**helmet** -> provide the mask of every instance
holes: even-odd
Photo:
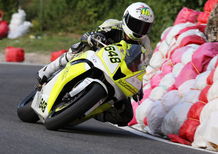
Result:
[[[136,2],[127,7],[127,8],[124,13],[122,21],[122,27],[124,31],[125,34],[131,39],[135,41],[137,41],[143,38],[149,31],[152,24],[154,20],[154,14],[152,10],[147,4],[140,2]]]

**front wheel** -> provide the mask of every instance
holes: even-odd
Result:
[[[17,114],[20,120],[22,120],[24,122],[34,123],[38,121],[39,120],[38,116],[31,107],[31,103],[36,93],[35,89],[34,91],[33,91],[18,105],[17,110]]]
[[[107,96],[107,94],[104,88],[98,83],[92,83],[92,84],[80,92],[80,93],[69,100],[68,104],[66,106],[66,102],[65,104],[61,103],[59,103],[63,105],[59,106],[58,106],[53,109],[48,117],[45,121],[45,127],[50,130],[55,130],[61,128],[67,124],[79,118],[86,112],[95,105],[99,101]]]

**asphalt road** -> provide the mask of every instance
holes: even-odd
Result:
[[[59,131],[48,131],[41,123],[34,124],[30,124],[22,122],[18,119],[16,112],[16,106],[33,88],[36,82],[36,73],[40,66],[34,66],[11,64],[0,64],[0,154],[58,154],[56,153],[64,154],[95,154],[203,154],[208,152],[206,152],[161,142],[138,136],[124,130],[115,127],[105,123],[98,122],[93,119],[75,127]]]

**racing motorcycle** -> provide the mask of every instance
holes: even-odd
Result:
[[[143,59],[144,57],[144,52],[139,45],[130,45],[123,40],[118,43],[107,45],[103,44],[104,46],[96,51],[90,50],[83,52],[73,59],[59,72],[48,82],[41,87],[40,90],[35,90],[20,103],[17,108],[17,112],[18,116],[22,121],[27,122],[34,123],[40,120],[40,122],[44,124],[47,129],[54,130],[62,128],[67,124],[76,125],[112,108],[115,102],[124,99],[129,98],[137,94],[141,89],[143,76],[145,72]]]

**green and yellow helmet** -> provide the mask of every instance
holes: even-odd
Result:
[[[131,39],[135,41],[137,41],[143,38],[149,31],[154,20],[154,14],[152,10],[147,4],[140,2],[135,2],[137,3],[133,3],[129,6],[127,8],[124,13],[122,21],[122,27],[126,35]]]

